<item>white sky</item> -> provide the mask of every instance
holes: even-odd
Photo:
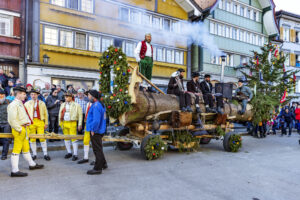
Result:
[[[274,0],[274,2],[276,6],[276,11],[283,10],[294,13],[295,14],[296,14],[300,15],[300,0]]]

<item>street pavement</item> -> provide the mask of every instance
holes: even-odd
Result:
[[[119,151],[110,146],[104,148],[109,168],[100,175],[94,176],[86,175],[86,171],[92,167],[88,164],[79,165],[69,160],[64,160],[65,151],[55,151],[49,152],[53,159],[49,162],[43,160],[40,151],[38,162],[46,165],[44,170],[29,171],[24,159],[20,156],[20,169],[30,175],[25,178],[9,178],[10,168],[10,160],[0,161],[0,200],[111,200],[117,200],[121,199],[128,200],[206,200],[300,200],[300,146],[298,142],[300,138],[295,132],[292,137],[269,136],[264,139],[257,139],[249,136],[243,137],[243,148],[237,153],[224,152],[221,141],[213,141],[207,145],[203,145],[196,153],[181,153],[173,151],[165,154],[163,158],[152,161],[146,161],[141,158],[139,149],[133,149],[129,151]],[[81,158],[83,153],[81,148],[79,156]],[[91,150],[90,152],[91,158],[93,158]]]

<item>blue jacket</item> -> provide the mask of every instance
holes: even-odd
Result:
[[[101,103],[97,101],[98,102],[93,103],[88,113],[88,115],[86,123],[86,131],[92,132],[90,131],[92,131],[96,134],[104,134],[106,131],[106,116],[105,107],[103,107]]]

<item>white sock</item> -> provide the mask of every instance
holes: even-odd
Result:
[[[30,142],[30,146],[33,154],[35,157],[37,154],[37,147],[36,142]]]
[[[89,149],[89,145],[84,145],[84,159],[88,159]]]
[[[19,163],[19,154],[16,154],[12,153],[11,156],[11,160],[12,172],[15,173],[19,171],[18,165]]]
[[[194,105],[198,108],[200,107],[199,104]]]
[[[27,153],[23,153],[23,156],[25,160],[29,163],[29,166],[35,166],[36,164],[33,160],[29,152]]]
[[[66,149],[68,153],[72,153],[71,150],[71,145],[70,140],[65,140],[65,143]]]
[[[72,154],[76,156],[78,155],[78,143],[79,142],[76,141],[72,142],[73,150],[74,153]]]
[[[41,142],[41,145],[44,155],[47,155],[47,142],[45,141],[46,142]]]

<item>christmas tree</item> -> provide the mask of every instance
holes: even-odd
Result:
[[[256,125],[261,122],[264,122],[270,120],[272,116],[272,111],[282,103],[284,102],[288,102],[294,97],[286,95],[291,93],[294,89],[294,85],[295,81],[294,76],[294,72],[286,70],[285,65],[284,65],[286,57],[277,49],[277,45],[270,44],[266,44],[261,49],[261,53],[253,52],[254,56],[250,63],[245,65],[248,73],[243,72],[244,75],[248,83],[248,86],[254,91],[254,96],[250,103],[252,105],[253,119],[253,124]]]

